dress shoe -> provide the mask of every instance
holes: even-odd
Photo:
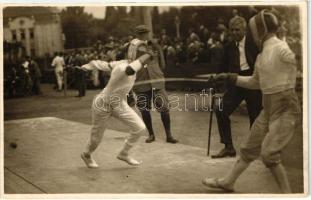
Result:
[[[151,142],[155,141],[155,136],[153,135],[149,135],[149,136],[146,140],[145,142],[147,143],[151,143]]]
[[[167,143],[174,143],[172,144],[178,143],[178,140],[172,137],[168,137],[166,140]]]
[[[211,158],[214,158],[212,159],[217,158],[231,157],[235,157],[236,156],[236,152],[234,148],[225,148],[223,149],[217,154],[211,156]]]

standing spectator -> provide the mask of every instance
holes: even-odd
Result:
[[[276,35],[277,33],[277,37],[281,40],[286,42],[287,40],[287,38],[286,38],[288,30],[287,31],[286,25],[286,21],[283,21],[280,25],[278,29]]]
[[[223,44],[226,44],[228,41],[228,33],[227,29],[224,24],[218,24],[217,28],[216,29],[217,34],[218,32],[220,42]]]
[[[33,86],[32,80],[30,76],[29,66],[30,62],[29,61],[30,57],[29,56],[25,56],[24,62],[22,64],[22,68],[24,72],[24,84],[25,82],[24,87],[24,95],[30,95],[32,94],[31,89],[32,91],[32,84]]]
[[[42,77],[41,71],[36,61],[35,61],[30,57],[28,61],[29,62],[29,66],[30,76],[32,80],[33,84],[32,86],[32,90],[33,94],[40,95],[42,94],[40,84],[41,75]]]
[[[59,93],[62,89],[63,81],[63,73],[65,62],[64,63],[63,53],[61,52],[57,53],[56,52],[56,56],[53,60],[51,65],[54,67],[55,67],[55,74],[57,82],[58,88]]]
[[[210,32],[209,32],[208,28],[207,28],[203,25],[201,25],[199,31],[199,35],[200,41],[206,44],[206,43],[208,40],[210,36]]]
[[[86,72],[83,70],[77,69],[76,74],[77,81],[78,95],[74,97],[81,97],[85,96],[86,90]],[[80,67],[88,62],[82,54],[80,50],[78,50],[77,49],[76,54],[73,64],[74,66],[78,66]]]
[[[117,54],[116,45],[113,43],[109,43],[104,46],[108,49],[107,50],[106,54],[108,57],[108,62],[115,61],[116,59]]]
[[[67,57],[66,58],[65,63],[70,66],[74,64],[73,63],[75,58],[75,52],[71,52],[69,56]]]
[[[4,60],[4,94],[4,98],[8,98],[13,97],[16,95],[16,68],[14,64],[10,58],[5,57]]]
[[[149,38],[149,28],[145,25],[140,25],[136,27],[135,31],[138,37],[132,40],[128,49],[128,58],[131,62],[150,49],[154,55],[152,60],[146,64],[149,66],[140,70],[137,74],[136,80],[137,82],[144,81],[151,81],[145,84],[134,86],[134,91],[137,95],[137,105],[142,115],[143,120],[147,128],[149,133],[149,138],[145,141],[148,143],[155,141],[155,137],[152,126],[152,121],[150,112],[151,106],[151,100],[154,106],[161,115],[161,118],[165,129],[166,135],[166,141],[169,143],[177,143],[178,141],[172,135],[170,125],[170,119],[168,98],[166,92],[164,82],[153,82],[153,80],[160,79],[164,79],[164,75],[161,69],[164,69],[165,63],[163,53],[161,48],[159,44],[155,41],[150,41],[147,47],[146,40],[147,42]]]
[[[233,17],[239,16],[239,13],[237,9],[233,9],[232,12]]]
[[[230,86],[222,99],[223,111],[217,109],[215,110],[221,142],[225,145],[225,148],[221,150],[218,154],[212,155],[213,158],[233,157],[237,155],[233,145],[231,131],[231,127],[230,116],[241,103],[244,99],[246,101],[250,124],[251,126],[261,110],[261,94],[260,90],[252,90],[243,88],[236,86]],[[229,25],[234,40],[225,47],[225,62],[223,66],[220,70],[220,72],[228,72],[237,73],[242,76],[249,76],[253,74],[255,61],[258,54],[258,49],[251,37],[249,30],[247,30],[247,24],[244,18],[240,17],[235,17],[230,20]]]

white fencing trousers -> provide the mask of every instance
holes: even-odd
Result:
[[[117,102],[106,101],[103,95],[99,94],[94,98],[92,106],[92,123],[91,136],[87,148],[87,152],[90,153],[94,152],[102,140],[103,134],[107,126],[108,121],[111,116],[117,118],[130,127],[130,136],[127,138],[126,143],[127,145],[132,146],[137,142],[141,134],[146,128],[144,123],[138,115],[127,103],[124,99]]]
[[[62,69],[58,69],[56,70],[55,68],[55,72],[56,80],[57,80],[58,90],[62,90],[63,78],[63,70]]]

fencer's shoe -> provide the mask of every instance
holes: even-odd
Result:
[[[214,189],[218,189],[222,190],[226,192],[233,192],[234,190],[233,186],[231,185],[226,185],[221,182],[221,179],[215,178],[206,178],[202,180],[202,184],[209,188]]]
[[[96,162],[92,157],[91,155],[84,153],[82,153],[81,156],[82,159],[85,163],[88,168],[98,168],[98,164]]]
[[[155,136],[153,135],[149,135],[149,136],[146,140],[145,142],[147,143],[151,143],[151,142],[155,141]]]
[[[234,157],[236,156],[236,152],[234,148],[225,148],[223,149],[217,154],[211,156],[212,159],[220,158],[229,157]]]
[[[178,143],[178,140],[172,137],[168,137],[166,140],[167,143],[174,143],[172,144]]]
[[[130,165],[137,166],[141,164],[142,162],[143,161],[138,161],[134,159],[128,155],[123,153],[120,153],[117,157],[118,159],[125,162]]]

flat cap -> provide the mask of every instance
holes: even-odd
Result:
[[[146,33],[150,32],[150,31],[147,25],[138,25],[135,29],[135,33],[138,34]]]

